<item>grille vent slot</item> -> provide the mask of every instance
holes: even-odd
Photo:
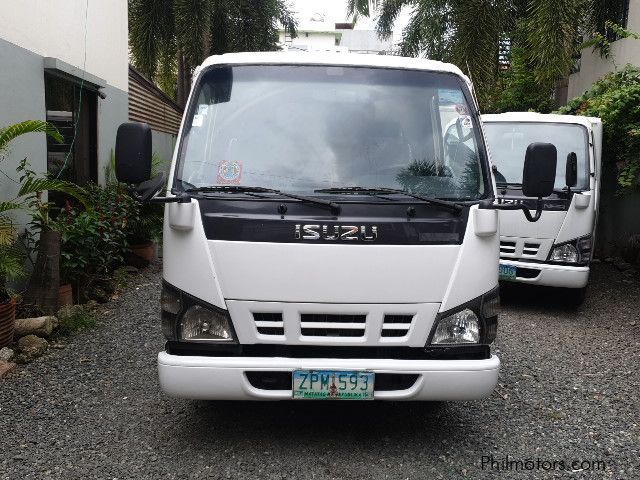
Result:
[[[282,315],[282,313],[275,313],[269,312],[257,313],[253,313],[254,320],[258,333],[265,335],[284,335],[284,325]]]
[[[301,314],[300,319],[301,332],[302,336],[341,337],[363,337],[365,332],[366,322],[366,315],[352,314]]]
[[[515,254],[516,246],[516,242],[514,241],[500,241],[500,253],[505,254]]]
[[[385,315],[382,328],[381,337],[402,337],[406,336],[411,326],[413,319],[413,315]]]
[[[531,243],[525,242],[524,244],[523,251],[523,255],[532,256],[536,256],[538,252],[540,245],[539,243]]]

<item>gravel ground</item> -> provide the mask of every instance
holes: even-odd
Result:
[[[587,302],[576,312],[565,309],[555,292],[518,289],[504,306],[496,349],[503,362],[499,386],[491,397],[482,401],[462,403],[242,403],[196,402],[166,398],[159,391],[154,358],[163,345],[158,321],[159,269],[152,267],[133,281],[133,288],[105,308],[97,329],[69,338],[65,350],[55,350],[0,383],[0,479],[80,478],[135,479],[267,478],[408,479],[555,478],[640,479],[639,393],[640,283],[625,279],[609,265],[599,264],[595,269]],[[604,471],[561,472],[542,462],[605,461]],[[491,470],[481,459],[491,455],[496,462],[533,460],[534,470],[521,470],[533,464],[513,464],[512,470]],[[543,300],[527,300],[534,294]]]

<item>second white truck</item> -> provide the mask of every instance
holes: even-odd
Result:
[[[556,147],[558,156],[556,178],[552,195],[543,201],[544,216],[534,223],[528,222],[518,211],[500,211],[500,255],[499,274],[500,280],[565,288],[568,302],[579,304],[583,300],[589,276],[598,214],[601,171],[602,124],[599,118],[519,112],[482,116],[497,188],[497,203],[502,204],[523,204],[533,209],[536,200],[523,195],[522,184],[524,154],[530,143],[547,141]]]

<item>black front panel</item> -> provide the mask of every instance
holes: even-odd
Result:
[[[519,204],[523,205],[530,210],[536,210],[537,206],[537,199],[522,196],[522,190],[518,188],[498,187],[497,204]],[[560,193],[556,192],[550,196],[542,199],[542,209],[545,211],[567,211],[570,205],[573,193],[564,192]]]
[[[165,351],[171,355],[190,356],[233,357],[274,357],[297,358],[389,359],[420,360],[456,360],[461,359],[478,360],[491,358],[490,345],[456,345],[448,346],[444,345],[421,347],[404,347],[348,346],[312,345],[247,344],[242,345],[232,344],[211,344],[196,342],[186,342],[170,341],[165,344]]]
[[[337,216],[319,206],[300,203],[294,200],[271,200],[242,198],[228,199],[216,197],[198,199],[206,237],[211,240],[287,243],[362,245],[392,244],[397,245],[441,245],[462,244],[470,210],[466,206],[459,215],[432,205],[402,201],[365,203],[340,203],[341,211]],[[406,214],[412,208],[412,216]],[[286,213],[278,213],[283,210],[283,205]]]

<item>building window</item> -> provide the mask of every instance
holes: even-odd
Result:
[[[80,84],[61,76],[45,73],[45,94],[46,120],[56,126],[64,138],[63,143],[58,143],[48,137],[47,142],[47,173],[54,177],[74,182],[80,185],[84,185],[90,182],[97,182],[98,177],[97,166],[97,97],[96,92],[86,88],[80,88]],[[59,204],[64,197],[54,192],[50,192],[50,199]]]

